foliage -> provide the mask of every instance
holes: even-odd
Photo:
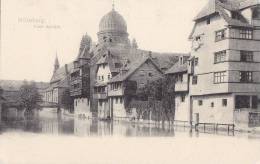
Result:
[[[61,103],[59,105],[66,110],[70,111],[71,112],[73,111],[74,103],[73,99],[70,95],[70,90],[67,88],[62,94],[61,99]]]
[[[174,79],[166,77],[163,78],[152,82],[148,82],[146,86],[138,90],[136,94],[137,100],[132,100],[136,102],[131,103],[131,107],[133,107],[137,109],[138,116],[139,115],[145,115],[150,114],[153,119],[160,120],[173,120],[174,118],[175,107],[174,96]]]
[[[27,81],[24,81],[23,85],[20,87],[19,92],[19,98],[18,102],[20,107],[26,110],[27,113],[31,113],[35,110],[39,110],[40,108],[40,104],[42,101],[41,95],[40,95],[36,86],[35,82],[32,82],[28,83]]]

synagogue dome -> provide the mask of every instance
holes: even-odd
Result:
[[[113,9],[109,13],[103,16],[100,22],[99,27],[99,31],[100,33],[105,32],[114,32],[127,33],[127,26],[126,22],[122,16],[118,12]]]

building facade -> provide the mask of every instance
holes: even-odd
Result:
[[[252,0],[241,0],[237,1],[233,0],[210,0],[208,3],[194,19],[195,24],[189,39],[191,40],[192,44],[191,56],[188,67],[188,74],[190,78],[189,82],[190,110],[192,114],[191,120],[199,120],[200,122],[213,123],[238,124],[241,120],[241,114],[247,119],[242,121],[248,123],[251,112],[260,110],[260,47],[260,2]]]

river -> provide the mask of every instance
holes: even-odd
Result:
[[[32,121],[2,122],[0,132],[0,164],[93,164],[126,164],[130,163],[145,164],[173,164],[171,163],[184,164],[196,163],[203,164],[229,164],[233,163],[240,164],[260,164],[260,134],[249,134],[241,133],[227,134],[227,132],[220,132],[217,134],[209,131],[205,133],[201,133],[192,131],[188,128],[180,127],[162,127],[154,125],[137,124],[118,122],[105,122],[94,120],[80,119],[64,115],[57,115],[56,113],[40,111],[39,119]]]

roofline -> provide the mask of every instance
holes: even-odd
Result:
[[[128,76],[121,80],[115,81],[108,81],[108,83],[122,82],[126,80],[134,73],[148,60],[150,60],[152,63],[160,73],[162,73],[163,76],[164,74],[162,71],[153,60],[149,57],[147,57],[145,61],[144,59],[143,62],[141,62],[139,66],[134,69]]]

